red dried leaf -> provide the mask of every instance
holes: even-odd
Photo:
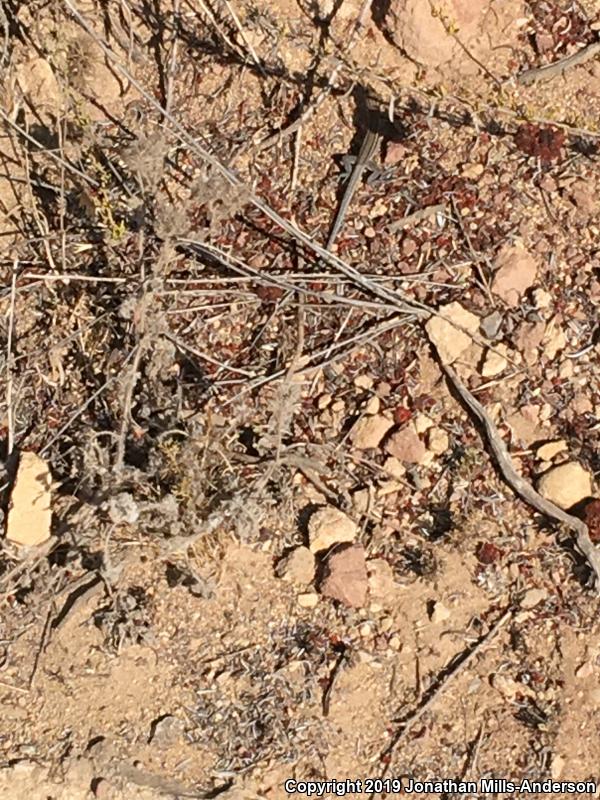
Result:
[[[483,542],[478,545],[476,553],[478,559],[480,563],[488,565],[496,562],[501,559],[503,555],[503,551],[493,543],[489,542]]]
[[[276,302],[282,297],[284,292],[281,288],[273,286],[260,286],[256,288],[256,293],[259,298],[265,302]]]
[[[402,424],[408,421],[412,418],[412,414],[411,410],[403,406],[398,406],[394,411],[394,420],[396,424]]]
[[[515,143],[518,149],[530,156],[539,158],[543,163],[547,164],[559,158],[561,154],[561,148],[564,144],[565,138],[563,131],[550,126],[543,126],[527,123],[519,126],[515,135]]]
[[[588,532],[591,540],[594,544],[600,542],[600,500],[594,500],[589,502],[585,508],[583,518],[588,528]]]

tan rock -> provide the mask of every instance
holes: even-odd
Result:
[[[481,369],[481,373],[482,377],[493,377],[504,371],[508,365],[507,357],[505,357],[508,353],[508,347],[501,343],[496,346],[494,350],[488,350],[485,355],[484,362]]]
[[[463,53],[448,27],[451,26],[460,31],[462,45],[470,44],[477,32],[482,15],[489,5],[489,0],[438,0],[434,3],[427,0],[397,0],[389,4],[385,20],[386,32],[399,47],[413,60],[422,65],[435,67],[445,63],[454,58],[463,57]]]
[[[299,585],[305,585],[309,584],[313,581],[315,573],[315,557],[308,547],[301,546],[296,548],[287,556],[278,563],[276,570],[277,576],[286,581]]]
[[[380,409],[381,403],[380,398],[376,395],[372,395],[366,403],[364,407],[364,413],[367,415],[374,415],[378,414]]]
[[[437,309],[442,316],[432,316],[425,325],[427,333],[435,346],[443,363],[452,364],[471,344],[473,335],[477,334],[480,320],[476,315],[471,313],[455,301]]]
[[[447,620],[451,615],[450,611],[444,604],[439,601],[436,601],[430,616],[431,622],[434,624],[438,624],[442,622]]]
[[[372,388],[374,384],[373,378],[369,375],[364,374],[357,376],[354,380],[354,385],[358,388],[368,390]]]
[[[398,459],[402,462],[419,464],[422,463],[426,454],[426,449],[424,444],[419,437],[413,426],[410,424],[393,434],[387,443],[385,448],[388,453]]]
[[[420,413],[415,416],[413,423],[416,431],[419,435],[420,434],[424,433],[435,424],[432,419],[423,413]]]
[[[560,378],[564,380],[569,379],[574,375],[575,369],[573,360],[567,358],[560,364],[558,374]]]
[[[359,514],[363,514],[368,511],[370,502],[370,493],[369,489],[360,489],[352,493],[352,501],[353,509]]]
[[[332,506],[326,506],[313,513],[310,519],[308,527],[310,543],[309,547],[312,553],[317,553],[328,549],[335,544],[354,542],[358,531],[356,523],[343,512]]]
[[[377,448],[387,433],[393,426],[393,421],[381,414],[376,414],[371,416],[362,416],[354,425],[350,433],[350,439],[352,443],[356,448],[361,450]]]
[[[564,349],[567,343],[567,339],[563,330],[559,327],[555,317],[547,325],[542,342],[544,354],[548,359],[552,360],[560,351]]]
[[[400,460],[392,456],[386,457],[383,467],[384,471],[393,478],[398,479],[402,478],[406,474],[406,469]]]
[[[509,306],[516,307],[519,303],[523,293],[534,284],[537,274],[537,263],[533,256],[527,251],[521,241],[514,244],[502,247],[495,260],[496,269],[492,283],[491,290],[505,301]]]
[[[345,605],[351,607],[361,607],[365,605],[368,587],[368,579],[364,548],[360,545],[349,545],[344,548],[333,552],[326,562],[326,575],[320,586],[321,594],[341,602]]]
[[[388,495],[396,493],[404,487],[403,483],[395,479],[390,479],[392,480],[385,481],[380,484],[377,490],[377,498],[383,498],[388,496]]]
[[[319,598],[318,594],[314,593],[303,593],[298,595],[296,599],[299,606],[303,608],[314,608],[318,605]]]
[[[531,609],[547,598],[547,590],[540,588],[533,588],[528,590],[527,590],[521,602],[521,609]]]
[[[529,407],[526,406],[509,415],[506,420],[512,431],[516,441],[529,446],[538,439],[540,438],[540,432],[537,420],[533,418],[529,411]]]
[[[592,662],[588,660],[583,662],[576,668],[574,673],[576,678],[580,680],[590,677],[594,674],[594,667]]]
[[[533,301],[536,308],[540,310],[544,310],[549,308],[552,303],[552,295],[543,289],[540,288],[533,291],[532,296]]]
[[[565,510],[592,494],[592,479],[589,473],[577,462],[569,462],[552,468],[541,477],[538,482],[538,489],[541,495]]]
[[[597,192],[593,190],[588,181],[582,179],[574,182],[570,189],[570,197],[581,214],[585,218],[596,215],[600,212],[600,204]]]
[[[473,180],[477,180],[481,176],[484,171],[484,166],[480,163],[475,163],[473,164],[466,164],[462,166],[461,172],[464,178]]]
[[[11,497],[7,523],[7,539],[17,544],[25,546],[36,546],[47,540],[50,536],[52,512],[51,507],[51,496],[52,478],[48,465],[43,459],[33,452],[23,452],[20,456],[18,469]]]
[[[551,461],[554,457],[567,449],[567,444],[563,439],[546,443],[537,448],[536,453],[537,458],[544,461]]]
[[[440,455],[446,452],[449,447],[449,436],[443,429],[435,427],[430,429],[428,433],[427,443],[429,451],[436,455]]]

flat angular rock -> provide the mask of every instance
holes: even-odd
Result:
[[[450,365],[472,344],[472,336],[478,333],[480,319],[456,302],[452,302],[437,309],[446,319],[436,316],[432,316],[425,325],[426,330],[431,340],[435,346],[443,363]],[[454,323],[460,327],[455,327]]]
[[[335,544],[353,542],[356,537],[358,529],[356,523],[348,516],[333,506],[328,506],[319,509],[311,516],[308,527],[309,537],[309,548],[312,553],[317,553],[328,549]]]
[[[387,433],[394,424],[392,420],[381,414],[375,414],[370,416],[364,416],[355,423],[350,433],[350,439],[353,445],[358,449],[372,449],[377,448]]]
[[[554,457],[567,449],[567,443],[563,440],[557,440],[545,443],[539,446],[536,451],[536,455],[540,460],[547,461],[551,461]]]
[[[502,247],[495,261],[496,270],[491,287],[492,292],[499,296],[511,307],[516,307],[519,303],[522,295],[535,282],[537,274],[537,263],[533,256],[526,250],[522,243],[518,242],[513,245],[506,245]]]
[[[20,456],[19,464],[10,502],[7,525],[7,539],[19,545],[32,547],[39,545],[46,541],[50,536],[52,512],[51,507],[51,495],[52,477],[47,463],[39,456],[32,452],[23,452]]]
[[[426,449],[424,444],[419,437],[413,426],[409,424],[405,427],[392,435],[385,448],[388,453],[393,456],[401,462],[419,464],[423,462],[426,454]]]
[[[564,509],[567,509],[592,494],[592,480],[590,475],[578,462],[569,462],[552,468],[545,473],[538,481],[538,490],[542,496]]]
[[[481,370],[482,377],[494,377],[505,370],[508,364],[507,358],[503,357],[507,354],[508,350],[507,346],[501,343],[495,347],[495,350],[487,350]]]
[[[328,559],[326,565],[327,573],[320,586],[321,595],[337,600],[350,607],[362,607],[365,603],[368,587],[368,578],[364,548],[360,545],[350,545],[333,553]]]
[[[548,594],[546,590],[542,588],[534,588],[527,590],[521,602],[521,609],[529,609],[533,608],[541,602],[546,599]]]
[[[309,548],[301,546],[296,548],[278,563],[276,570],[277,576],[286,581],[299,585],[305,585],[309,584],[313,581],[315,572],[315,557]]]
[[[449,437],[446,431],[437,427],[432,427],[428,433],[428,447],[429,451],[436,455],[440,455],[446,452],[449,447]]]

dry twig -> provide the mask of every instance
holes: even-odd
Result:
[[[408,714],[400,723],[400,728],[382,755],[386,762],[383,772],[382,777],[386,775],[390,767],[393,752],[411,729],[424,715],[437,700],[448,688],[466,669],[471,663],[476,655],[480,653],[483,647],[491,642],[512,614],[512,609],[508,608],[496,621],[485,635],[481,637],[472,648],[455,660],[455,666],[448,669],[440,680],[435,683],[414,711]]]
[[[471,413],[483,427],[487,441],[501,475],[514,492],[533,508],[548,517],[564,524],[574,533],[578,549],[585,557],[593,573],[595,587],[600,592],[600,554],[591,541],[587,526],[583,521],[565,511],[539,494],[514,468],[510,455],[493,421],[483,406],[468,390],[462,383],[452,368],[443,363],[440,358],[440,363],[455,390]]]

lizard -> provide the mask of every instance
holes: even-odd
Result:
[[[341,201],[336,212],[325,246],[325,250],[330,250],[344,222],[347,211],[364,172],[370,166],[370,162],[380,145],[381,137],[379,133],[369,127],[366,131],[353,167],[348,178]]]

